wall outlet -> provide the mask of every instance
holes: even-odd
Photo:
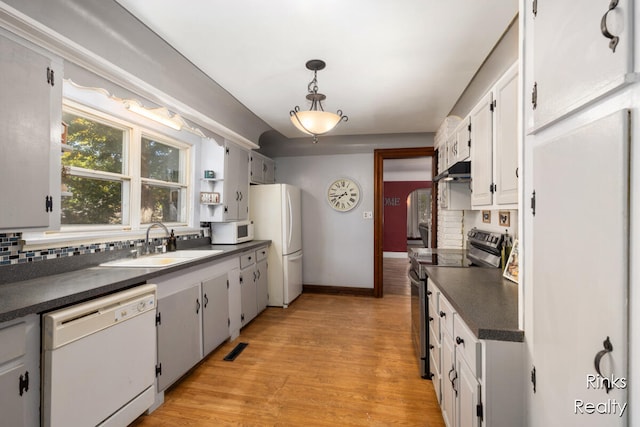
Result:
[[[363,219],[373,219],[373,212],[371,211],[364,211],[363,214]]]

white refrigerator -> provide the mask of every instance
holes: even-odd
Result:
[[[268,254],[268,306],[286,307],[302,293],[302,255],[301,198],[301,192],[299,188],[285,184],[270,184],[268,185],[252,185],[250,189],[250,203],[249,217],[254,223],[254,238],[261,240],[272,240]]]

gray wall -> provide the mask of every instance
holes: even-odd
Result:
[[[194,109],[257,145],[260,135],[271,128],[154,33],[113,0],[5,0],[6,3],[82,47]],[[126,82],[116,82],[129,89],[133,89]],[[165,100],[159,98],[152,100],[166,105]],[[215,16],[210,24],[215,26]]]
[[[510,25],[489,55],[478,70],[452,109],[449,115],[455,115],[461,117],[465,117],[494,84],[500,76],[506,72],[509,67],[518,60],[519,51],[518,28],[518,15]]]
[[[363,211],[373,211],[373,152],[363,154],[302,156],[277,158],[277,181],[297,186],[302,189],[303,283],[309,285],[343,286],[361,288],[373,288],[373,219],[363,219]],[[331,182],[337,177],[348,177],[357,181],[361,188],[361,200],[354,210],[344,213],[334,211],[325,200],[325,195]]]

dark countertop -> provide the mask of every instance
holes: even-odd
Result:
[[[518,285],[502,277],[502,270],[497,268],[470,267],[465,268],[426,266],[428,276],[435,284],[478,339],[490,340],[524,342],[524,331],[518,329]]]
[[[47,275],[37,278],[0,285],[0,322],[6,321],[21,317],[29,314],[45,312],[141,284],[153,278],[197,265],[223,259],[271,243],[267,240],[256,240],[235,245],[210,245],[188,248],[192,250],[201,250],[220,249],[225,252],[166,267],[158,268],[105,267],[93,266],[59,274]],[[38,264],[48,261],[41,261],[33,264],[33,269]]]

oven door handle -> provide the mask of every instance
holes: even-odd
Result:
[[[420,286],[422,281],[421,280],[417,275],[414,270],[410,270],[409,273],[409,278],[413,286]]]

